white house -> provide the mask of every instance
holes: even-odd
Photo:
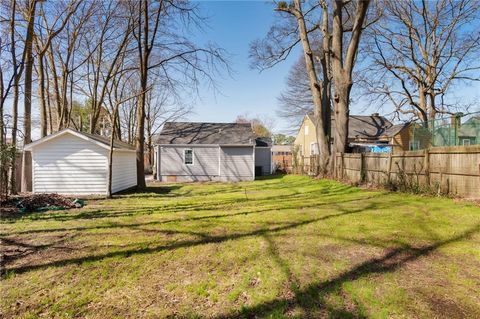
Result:
[[[107,194],[108,155],[110,142],[108,138],[69,129],[65,129],[56,133],[40,139],[25,146],[23,150],[32,152],[32,192],[37,193],[77,194],[81,195],[94,194]],[[136,174],[136,155],[134,147],[121,141],[114,141],[114,147],[112,169],[112,193],[135,187],[137,183]]]
[[[179,182],[190,181],[249,181],[254,180],[255,176],[271,174],[271,140],[264,138],[256,138],[250,123],[206,123],[184,122],[166,122],[161,133],[155,138],[155,163],[157,179],[161,181]]]

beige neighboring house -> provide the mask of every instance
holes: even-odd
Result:
[[[404,151],[409,149],[410,131],[410,123],[394,125],[384,117],[375,113],[367,116],[363,115],[350,115],[349,120],[348,142],[351,149],[354,152],[370,151],[374,146],[386,148],[389,152]],[[294,144],[294,150],[299,158],[312,156],[320,154],[316,137],[316,131],[313,119],[313,113],[305,115],[296,137]],[[332,132],[334,129],[335,123],[332,118]]]
[[[294,142],[294,152],[296,152],[297,156],[301,157],[314,155],[318,155],[318,145],[316,137],[316,131],[314,123],[312,119],[314,114],[307,114],[304,118],[301,125]]]

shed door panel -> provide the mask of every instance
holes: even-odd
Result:
[[[222,178],[226,180],[236,181],[237,180],[253,180],[253,147],[222,147],[221,174]]]

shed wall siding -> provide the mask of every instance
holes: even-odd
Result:
[[[107,151],[99,146],[75,136],[67,134],[59,137],[40,145],[33,150],[33,191],[39,193],[82,194],[105,194],[106,190],[106,179]]]
[[[136,170],[136,153],[132,152],[124,152],[116,151],[113,156],[112,171],[112,193],[118,192],[126,189],[131,188],[137,185]]]
[[[271,171],[271,148],[255,148],[255,166],[261,166],[262,168],[262,175],[270,175]]]
[[[254,166],[254,160],[253,147],[222,147],[221,158],[221,180],[228,181],[245,181],[254,180],[253,172]]]
[[[194,146],[190,147],[170,146],[161,146],[159,150],[160,165],[159,170],[161,176],[182,176],[189,177],[188,180],[208,180],[212,177],[218,176],[219,172],[219,147],[202,147]],[[184,162],[184,149],[193,149],[194,160],[193,165],[186,165]]]

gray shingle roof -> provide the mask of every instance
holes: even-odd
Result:
[[[208,123],[186,122],[166,122],[161,132],[154,141],[157,144],[163,145],[168,144],[200,144],[223,145],[253,145],[255,142],[255,137],[250,123]]]
[[[388,128],[392,127],[393,124],[384,117],[377,115],[366,116],[362,115],[349,115],[349,127],[348,138],[351,139],[359,138],[364,139],[376,139],[385,134]],[[336,120],[332,119],[331,128],[333,133],[335,127],[335,121]],[[314,118],[313,113],[310,113],[309,116],[313,121]]]
[[[410,121],[405,123],[393,125],[387,129],[384,135],[388,137],[393,137],[402,131],[402,130],[410,125]]]

